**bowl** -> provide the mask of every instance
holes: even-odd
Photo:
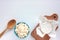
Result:
[[[27,36],[22,37],[23,38],[26,38],[29,34],[30,30],[29,29],[30,29],[28,24],[27,24],[24,22],[20,22],[15,25],[17,25],[21,24],[21,23],[26,25],[28,28],[28,31]],[[14,32],[17,37],[21,38],[21,37],[19,37],[18,33],[15,31],[17,26],[14,27]]]

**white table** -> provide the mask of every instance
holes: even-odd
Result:
[[[17,22],[17,24],[18,22],[26,22],[29,26],[30,27],[30,34],[28,35],[28,37],[26,37],[25,39],[20,39],[14,34],[14,29],[11,30],[7,32],[2,36],[2,38],[0,38],[0,40],[34,40],[34,38],[31,36],[31,31],[33,30],[37,23],[39,23],[37,21],[38,18],[40,15],[51,15],[52,13],[54,13],[54,12],[58,14],[60,19],[60,0],[50,0],[49,2],[48,0],[29,0],[29,1],[28,0],[0,0],[0,32],[2,32],[7,27],[7,24],[9,20],[11,20],[11,19],[16,19]],[[57,30],[57,36],[56,37],[55,40],[59,40],[60,39],[60,31],[59,32],[60,28]],[[59,21],[60,22],[60,21]],[[60,23],[59,23],[60,24]],[[60,26],[60,25],[59,26]]]

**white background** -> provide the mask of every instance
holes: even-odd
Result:
[[[34,40],[34,38],[31,36],[31,32],[34,28],[38,22],[37,22],[37,20],[40,15],[50,15],[54,13],[57,13],[59,17],[59,20],[58,21],[60,22],[59,20],[60,20],[60,0],[0,0],[0,34],[7,27],[7,24],[9,20],[14,19],[17,21],[17,24],[18,22],[22,22],[23,21],[23,22],[26,22],[29,26],[30,27],[30,34],[28,35],[28,37],[25,38],[25,39],[21,39],[19,38],[14,34],[14,29],[13,29],[5,33],[0,39],[0,40]],[[57,30],[56,34],[57,34],[56,38],[54,40],[59,40],[60,39],[60,28]],[[60,27],[60,25],[59,26]],[[59,23],[60,24],[60,23]]]

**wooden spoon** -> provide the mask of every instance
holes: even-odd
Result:
[[[4,33],[9,29],[10,30],[15,26],[16,22],[17,21],[13,19],[9,21],[7,25],[7,27],[0,35],[0,39]]]

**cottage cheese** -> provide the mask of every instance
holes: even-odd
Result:
[[[27,36],[29,29],[27,25],[23,23],[18,24],[20,25],[16,25],[16,29],[15,30],[18,35],[20,38],[25,38],[23,37]]]
[[[39,37],[44,37],[45,34],[48,34],[50,37],[55,38],[56,36],[55,28],[57,27],[57,21],[52,20],[48,20],[48,19],[44,17],[40,17],[39,20],[40,26],[36,28],[37,35],[41,36]],[[42,32],[43,32],[43,33],[42,34]]]

